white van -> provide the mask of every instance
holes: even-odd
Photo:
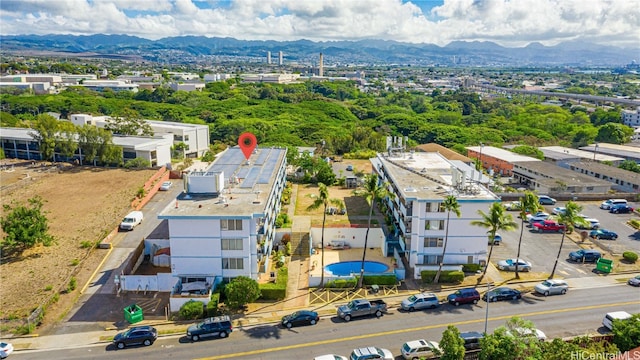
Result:
[[[603,209],[608,210],[612,207],[619,204],[623,204],[625,205],[627,204],[627,200],[623,199],[609,199],[601,203],[600,208]]]
[[[120,225],[120,229],[125,230],[133,230],[138,224],[142,223],[143,217],[143,213],[140,211],[132,211],[127,215],[125,216]]]
[[[611,312],[606,314],[602,322],[603,326],[609,330],[612,331],[613,323],[613,321],[617,319],[620,320],[624,320],[628,319],[632,317],[633,316],[625,311],[614,311],[616,312]]]

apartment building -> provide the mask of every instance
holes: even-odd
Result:
[[[501,201],[496,195],[471,176],[470,172],[458,168],[455,162],[450,161],[437,152],[391,152],[379,155],[371,160],[374,173],[378,175],[380,181],[389,183],[389,190],[396,198],[385,200],[388,210],[388,215],[393,219],[396,237],[392,241],[397,241],[399,249],[407,258],[410,271],[417,280],[422,270],[437,270],[441,259],[445,265],[443,269],[460,269],[462,264],[472,263],[476,264],[486,262],[488,245],[487,231],[471,224],[472,220],[481,220],[477,210],[487,212],[493,202]],[[442,202],[450,195],[455,196],[460,206],[461,216],[451,215],[448,221]],[[449,229],[447,251],[442,259],[442,254],[447,224]]]

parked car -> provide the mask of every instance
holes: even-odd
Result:
[[[440,350],[438,342],[432,341],[427,341],[423,339],[405,342],[401,348],[401,352],[404,359],[429,359],[436,358]]]
[[[169,191],[172,186],[172,182],[170,181],[164,181],[159,188],[160,191]]]
[[[13,354],[14,349],[13,345],[11,343],[1,342],[0,343],[0,359],[4,359],[8,357],[12,352]]]
[[[118,349],[122,349],[128,346],[135,345],[139,345],[150,346],[156,341],[157,337],[157,331],[154,327],[150,326],[137,326],[129,329],[114,336],[113,342]]]
[[[550,197],[545,195],[540,195],[539,197],[538,195],[539,204],[544,205],[555,205],[556,203],[556,199]]]
[[[545,296],[561,294],[562,295],[566,293],[568,289],[568,285],[565,280],[552,279],[543,281],[542,283],[535,285],[535,290],[536,292]]]
[[[639,287],[640,287],[640,275],[638,275],[634,277],[630,279],[629,279],[627,283],[632,286]]]
[[[531,224],[531,220],[535,218],[542,219],[547,219],[550,215],[550,214],[543,211],[539,211],[535,213],[531,213],[527,214],[525,219]]]
[[[353,166],[351,165],[347,165],[346,170],[347,171],[353,171]]]
[[[301,310],[285,316],[282,318],[281,323],[284,327],[289,328],[294,326],[305,325],[315,325],[319,321],[319,317],[317,312],[306,310]]]
[[[491,290],[483,295],[482,300],[492,302],[506,300],[516,300],[522,298],[521,292],[515,289],[512,289],[508,287],[499,287]]]
[[[142,223],[144,217],[143,212],[139,211],[131,211],[130,213],[125,216],[119,226],[120,229],[125,230],[132,230],[138,225]]]
[[[555,215],[561,215],[565,213],[566,211],[566,207],[556,207],[552,210],[552,214]]]
[[[599,228],[600,229],[592,230],[590,233],[590,237],[597,239],[600,239],[615,240],[618,238],[618,234],[610,230]]]
[[[206,337],[212,337],[227,338],[232,331],[232,324],[229,316],[223,316],[211,317],[197,324],[188,327],[186,335],[194,342]]]
[[[326,354],[328,355],[323,355],[315,357],[314,360],[349,360],[347,357],[339,355],[331,354]]]
[[[383,313],[387,311],[387,304],[382,300],[375,300],[358,299],[350,301],[347,305],[338,306],[337,313],[338,317],[348,322],[353,318],[358,317],[374,315],[377,317],[381,317]]]
[[[440,303],[438,297],[433,293],[422,293],[418,294],[412,295],[401,302],[401,308],[406,311],[411,311],[425,309],[432,309],[438,307]]]
[[[519,211],[521,207],[521,202],[519,201],[511,201],[513,202],[505,203],[504,205],[507,211]]]
[[[500,234],[498,233],[496,233],[493,240],[494,245],[500,245],[502,240],[502,238]],[[489,237],[488,244],[491,245],[491,240]]]
[[[508,329],[507,334],[512,336],[514,335],[518,337],[523,339],[525,343],[529,343],[530,339],[534,338],[540,341],[546,341],[547,337],[545,333],[540,330],[535,328],[531,329],[527,328],[515,328],[512,333]]]
[[[533,223],[533,230],[539,232],[561,232],[565,231],[566,227],[566,226],[562,224],[558,224],[557,222],[550,220],[545,220],[541,222],[537,222]]]
[[[600,206],[600,209],[608,210],[613,206],[622,204],[627,205],[627,200],[623,199],[609,199],[607,200],[602,202]]]
[[[575,225],[576,225],[576,228],[581,229],[597,229],[601,226],[598,219],[586,217],[585,215],[582,215],[582,220],[581,222],[577,221]]]
[[[476,331],[470,331],[468,332],[463,332],[459,334],[460,338],[462,338],[464,342],[464,346],[466,351],[480,349],[481,345],[480,346],[480,341],[484,336],[484,334]]]
[[[531,271],[531,263],[526,261],[522,259],[508,259],[504,260],[498,261],[497,266],[499,270],[508,271],[515,271],[516,264],[517,262],[519,271],[526,272]]]
[[[626,204],[619,204],[611,207],[609,210],[610,213],[618,214],[627,213],[632,213],[634,209],[628,205]]]
[[[602,257],[600,251],[594,250],[585,249],[581,249],[576,251],[570,252],[569,257],[572,261],[579,262],[595,262]]]
[[[611,331],[612,329],[614,320],[625,320],[631,318],[632,316],[631,314],[625,311],[615,311],[613,312],[607,313],[604,318],[602,323],[605,328]]]
[[[471,303],[476,304],[480,300],[480,296],[478,291],[474,288],[464,288],[460,289],[449,295],[447,297],[448,302],[456,306],[463,304]]]
[[[383,348],[375,347],[365,347],[363,348],[358,348],[353,350],[349,358],[351,360],[366,360],[373,359],[394,360],[395,358],[393,354],[388,350]]]

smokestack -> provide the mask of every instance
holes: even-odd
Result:
[[[318,75],[319,77],[323,77],[323,55],[324,54],[320,53],[319,58],[319,66]]]

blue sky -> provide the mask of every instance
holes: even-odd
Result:
[[[576,40],[640,49],[640,0],[0,0],[0,33],[4,35],[25,34],[124,34],[153,39],[173,36],[198,35],[213,37],[230,37],[246,40],[293,40],[304,39],[319,41],[377,39],[445,45],[452,41],[492,41],[504,46],[519,47],[534,42],[550,45]]]

